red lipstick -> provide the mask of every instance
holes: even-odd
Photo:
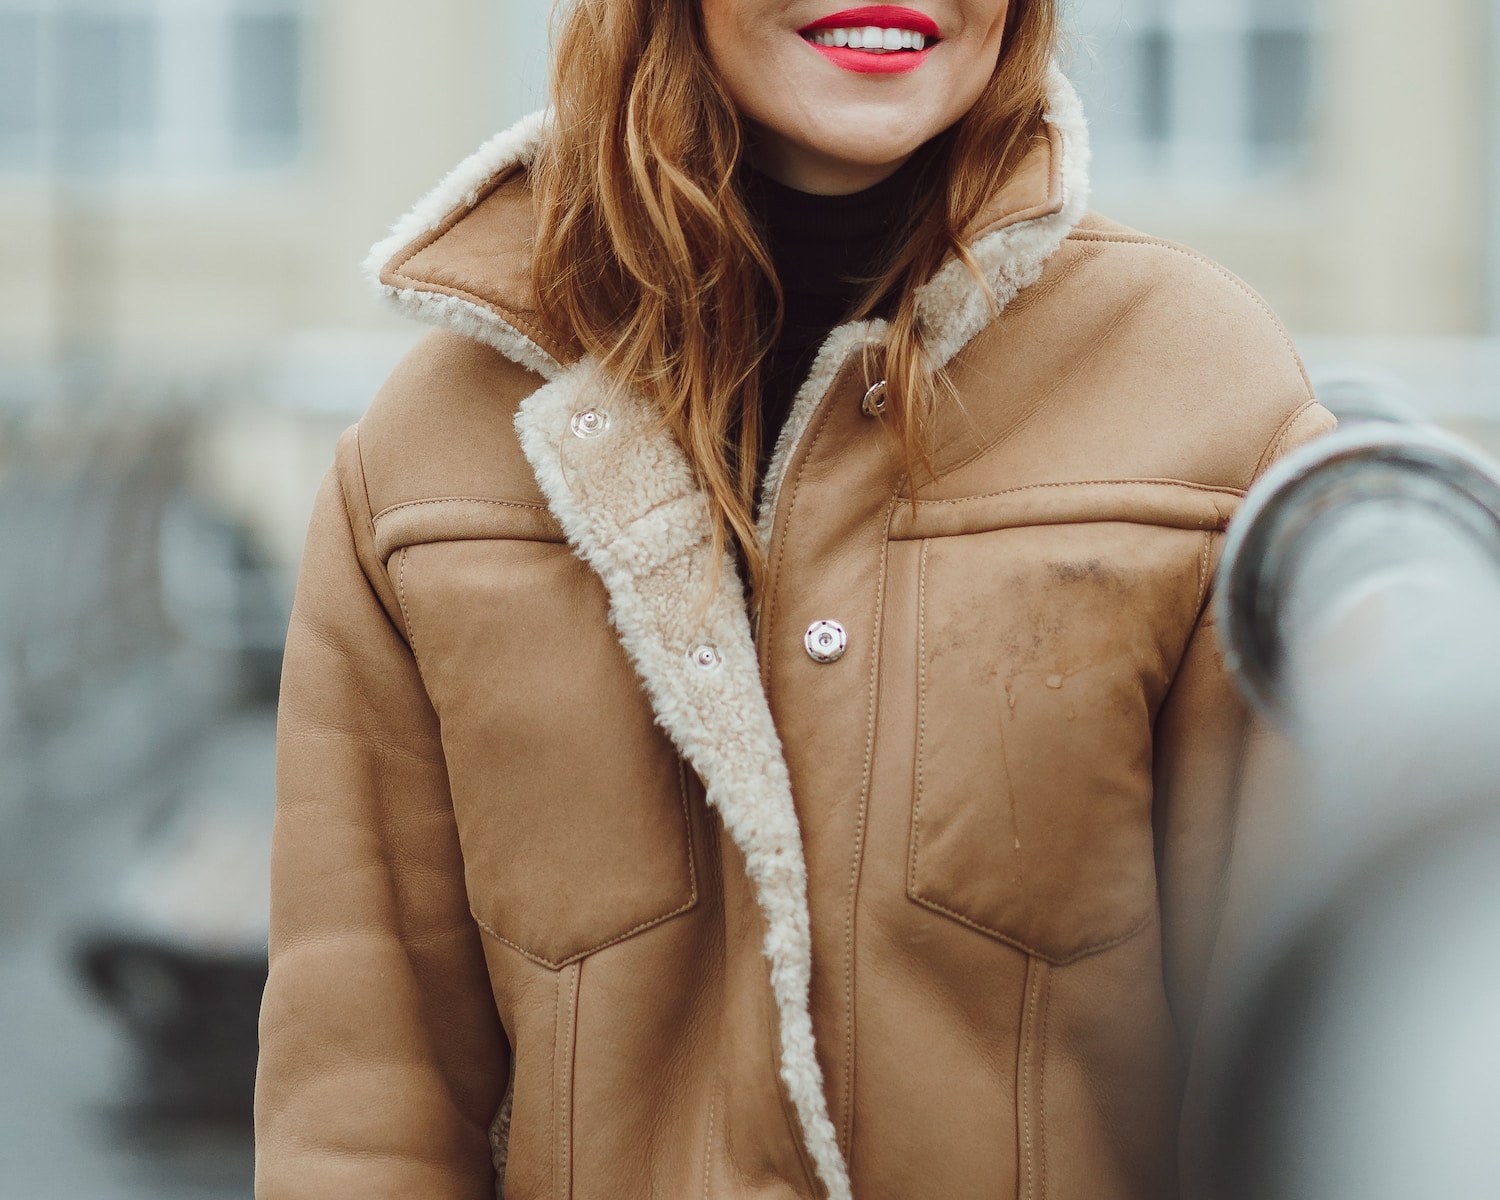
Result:
[[[798,31],[809,46],[840,69],[861,74],[903,74],[912,72],[922,65],[941,33],[937,22],[928,15],[909,8],[887,5],[876,5],[841,11],[815,21]],[[900,49],[887,49],[885,43],[864,46],[864,32],[869,29],[901,33],[907,43]],[[847,44],[829,44],[834,36],[831,31],[848,31]],[[837,36],[840,43],[846,42],[844,32]],[[921,48],[911,44],[914,36]]]
[[[933,39],[939,38],[941,33],[936,21],[926,14],[901,6],[877,5],[841,11],[812,23],[798,31],[803,35],[826,29],[868,27],[893,28],[913,31]]]

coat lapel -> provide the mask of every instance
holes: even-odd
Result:
[[[787,770],[761,681],[743,593],[732,558],[725,555],[717,586],[705,597],[713,566],[707,502],[678,443],[657,426],[644,399],[609,384],[587,358],[523,401],[515,421],[522,447],[573,548],[600,576],[609,594],[611,620],[646,689],[658,721],[704,782],[707,797],[742,853],[768,929],[764,946],[780,1025],[781,1076],[800,1120],[805,1142],[831,1200],[847,1200],[851,1189],[825,1101],[809,1011],[811,947],[806,868]]]

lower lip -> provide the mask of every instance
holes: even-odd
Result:
[[[863,74],[907,74],[921,66],[931,52],[933,47],[917,51],[905,51],[893,53],[873,53],[845,47],[828,47],[809,42],[804,43],[842,70]]]

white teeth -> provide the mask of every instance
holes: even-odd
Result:
[[[870,26],[860,28],[821,30],[807,35],[809,41],[818,46],[856,49],[877,53],[925,50],[928,38],[924,35],[915,31]]]

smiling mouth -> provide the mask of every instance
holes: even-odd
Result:
[[[872,26],[817,31],[803,36],[815,46],[846,48],[880,54],[925,50],[927,43],[925,35],[913,31]]]
[[[854,68],[852,51],[862,57],[905,57],[913,68],[940,39],[940,30],[933,18],[914,10],[895,6],[881,5],[843,11],[821,19],[798,31],[804,40],[816,49],[836,52],[826,56]]]

